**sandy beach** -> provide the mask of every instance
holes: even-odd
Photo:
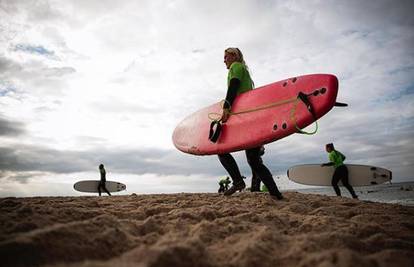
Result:
[[[204,266],[414,266],[414,207],[355,200],[344,198],[289,192],[285,193],[286,200],[278,201],[269,198],[267,194],[243,192],[229,197],[211,193],[199,194],[185,194],[139,195],[104,197],[58,197],[0,198],[0,266]]]

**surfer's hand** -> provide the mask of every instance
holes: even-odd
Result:
[[[221,119],[224,124],[228,119],[230,115],[230,110],[225,108],[224,110],[223,108],[223,113]]]

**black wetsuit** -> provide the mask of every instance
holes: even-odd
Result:
[[[248,163],[251,167],[252,171],[265,185],[268,189],[270,194],[279,198],[279,199],[283,197],[279,191],[270,171],[263,163],[261,156],[261,146],[249,149],[245,151]],[[223,166],[227,171],[231,177],[233,181],[233,185],[236,186],[244,183],[243,178],[240,172],[236,162],[233,157],[230,153],[218,155],[220,161]],[[238,89],[240,85],[240,80],[234,78],[230,80],[230,81],[226,97],[224,108],[228,108],[232,106],[234,99],[236,98]]]
[[[338,184],[339,181],[342,181],[343,186],[345,186],[352,196],[353,198],[357,198],[357,196],[354,191],[353,187],[349,184],[348,177],[348,167],[347,169],[346,165],[341,165],[335,169],[332,179],[332,185],[334,189],[337,196],[341,196],[341,193]]]
[[[221,180],[219,183],[219,188],[218,193],[222,193],[226,191],[227,189],[228,191],[228,186],[230,183],[229,179],[227,183],[226,179],[225,181]]]
[[[248,163],[253,171],[257,176],[265,185],[268,189],[270,194],[276,196],[282,196],[268,168],[264,165],[260,155],[260,151],[261,147],[256,147],[245,151]],[[242,184],[244,183],[243,179],[236,162],[230,153],[218,155],[220,161],[223,166],[227,171],[231,177],[234,185]]]
[[[105,169],[101,168],[103,169],[100,169],[101,178],[98,186],[98,192],[100,197],[101,195],[101,188],[110,196],[111,196],[110,192],[107,190],[106,185],[106,173]]]
[[[251,190],[251,192],[260,192],[260,185],[261,181],[258,175],[252,170]],[[264,156],[264,147],[261,147],[260,154],[260,156]],[[260,157],[260,159],[262,162],[263,164],[262,158]]]

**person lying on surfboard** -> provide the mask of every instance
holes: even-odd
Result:
[[[252,90],[254,86],[247,67],[243,58],[242,52],[237,48],[229,48],[225,50],[224,57],[224,63],[229,71],[227,81],[228,88],[223,107],[222,122],[224,123],[228,120],[232,104],[235,98],[242,93]],[[260,155],[261,146],[245,150],[248,163],[253,171],[266,186],[269,190],[269,194],[274,198],[283,199],[282,195],[278,189],[276,184],[268,168],[262,162]],[[233,181],[233,185],[223,193],[227,196],[234,194],[237,191],[243,190],[246,186],[236,162],[230,153],[227,153],[218,155],[220,161],[224,168],[226,169]]]
[[[98,192],[100,197],[101,195],[101,188],[110,196],[111,196],[110,192],[107,189],[105,183],[106,185],[106,172],[103,164],[101,164],[99,165],[100,177],[100,181],[98,187]]]
[[[339,188],[338,183],[341,179],[343,185],[346,187],[354,199],[358,198],[354,191],[354,190],[348,181],[348,169],[343,162],[346,157],[340,152],[335,149],[333,143],[328,143],[325,148],[328,153],[328,157],[330,162],[328,163],[321,164],[322,167],[329,166],[334,166],[335,170],[332,179],[332,185],[334,189],[337,196],[341,196],[341,192]]]

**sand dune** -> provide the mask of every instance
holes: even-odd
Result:
[[[269,198],[267,194],[245,192],[229,197],[213,194],[187,194],[141,195],[102,197],[60,197],[4,198],[0,200],[0,266],[202,266],[375,266],[414,266],[414,207],[377,203],[341,198],[290,192],[285,194],[288,200],[278,201]]]

